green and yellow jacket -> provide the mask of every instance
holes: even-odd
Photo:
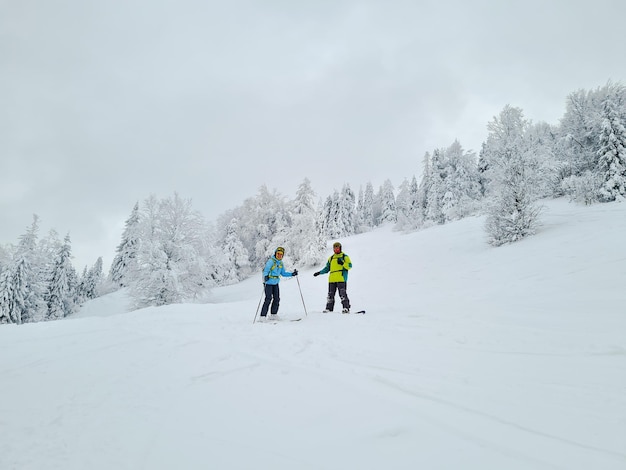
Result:
[[[338,282],[347,282],[348,278],[348,270],[352,268],[352,264],[349,256],[342,252],[338,254],[333,254],[328,260],[325,267],[318,272],[321,274],[329,273],[329,283]]]

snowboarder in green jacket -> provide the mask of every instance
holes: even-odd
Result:
[[[338,290],[343,309],[341,313],[350,313],[350,301],[347,294],[347,288],[348,272],[352,267],[352,263],[350,257],[343,252],[341,243],[335,242],[333,245],[333,255],[330,256],[324,268],[319,271],[314,273],[314,276],[329,273],[329,286],[326,307],[324,312],[333,312],[335,301],[335,296]]]

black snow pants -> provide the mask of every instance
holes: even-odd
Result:
[[[261,316],[264,317],[267,315],[270,304],[271,302],[271,314],[277,314],[278,312],[280,300],[279,285],[277,284],[265,284],[265,299],[261,311]]]
[[[329,282],[328,296],[327,299],[326,310],[333,311],[335,302],[335,297],[337,290],[339,293],[339,295],[343,308],[348,309],[350,308],[350,302],[347,293],[347,282]]]

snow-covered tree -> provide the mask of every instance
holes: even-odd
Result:
[[[485,142],[483,142],[479,154],[477,166],[478,177],[478,181],[480,192],[480,196],[481,198],[486,196],[489,183],[488,176],[489,167],[488,158],[488,152],[487,147]]]
[[[0,295],[5,313],[0,315],[7,321],[14,323],[22,323],[40,321],[45,315],[45,303],[43,297],[45,288],[42,276],[44,260],[40,257],[38,241],[39,218],[34,214],[32,224],[20,238],[18,246],[14,250],[13,257],[7,263],[3,270],[3,276],[0,285]]]
[[[480,186],[475,154],[464,150],[457,139],[452,145],[443,151],[443,157],[440,163],[442,167],[440,174],[442,178],[440,189],[441,200],[439,202],[444,222],[460,219],[476,212],[479,206],[480,194]]]
[[[626,89],[622,84],[609,82],[605,86],[592,90],[578,90],[568,95],[566,103],[566,111],[556,132],[557,141],[555,147],[556,162],[560,163],[559,174],[561,179],[569,179],[565,188],[585,188],[595,180],[593,173],[598,173],[601,144],[598,137],[602,134],[606,119],[604,104],[607,99],[613,103],[615,112],[622,123],[626,122]],[[586,181],[580,182],[574,181],[576,177],[581,177]],[[575,199],[580,199],[575,195],[569,194]]]
[[[445,215],[443,211],[443,202],[447,189],[445,183],[448,169],[445,162],[445,151],[441,149],[435,149],[430,159],[429,171],[425,185],[426,189],[425,212],[425,219],[431,223],[440,224],[445,223]]]
[[[364,232],[369,230],[375,226],[374,209],[374,202],[375,198],[373,186],[369,181],[366,185],[362,200],[357,207],[357,220],[359,221],[360,227],[359,232]]]
[[[46,279],[45,277],[47,260],[42,253],[40,249],[38,237],[39,227],[39,217],[34,214],[32,224],[27,230],[24,235],[20,237],[16,252],[15,261],[15,274],[19,274],[22,278],[26,291],[24,299],[24,312],[22,316],[22,322],[33,322],[40,321],[45,318],[46,312],[46,304],[44,300],[44,296],[46,288]]]
[[[355,234],[357,230],[356,201],[356,197],[349,184],[344,184],[340,196],[338,207],[338,214],[339,218],[342,222],[343,230],[339,236],[347,236]]]
[[[250,265],[252,270],[261,269],[266,260],[267,256],[272,254],[277,240],[284,240],[292,223],[285,198],[275,191],[271,191],[264,185],[259,188],[256,196],[246,199],[243,204],[221,215],[218,221],[219,240],[223,241],[226,235],[226,228],[234,217],[238,220],[238,235],[249,254]]]
[[[22,322],[21,316],[23,300],[23,293],[13,285],[13,275],[12,277],[10,270],[5,267],[0,272],[0,324],[7,324],[12,323],[21,324]]]
[[[290,249],[290,261],[292,265],[303,266],[309,266],[317,264],[323,259],[323,253],[325,249],[325,237],[322,233],[319,223],[319,216],[315,204],[315,193],[312,188],[309,180],[305,178],[297,190],[296,197],[291,206],[291,215],[292,224],[288,233],[288,238]]]
[[[327,198],[324,204],[321,215],[321,227],[322,233],[326,238],[330,239],[353,234],[357,232],[357,223],[358,219],[356,211],[356,197],[348,184],[344,184],[341,192],[335,190],[332,195]]]
[[[344,229],[343,222],[340,218],[340,212],[339,208],[340,200],[339,193],[335,190],[332,196],[327,197],[324,204],[321,216],[321,224],[322,230],[326,238],[335,238],[342,235]]]
[[[538,225],[540,209],[535,203],[527,186],[527,180],[524,174],[524,162],[517,156],[507,162],[501,176],[501,192],[493,196],[489,209],[486,227],[489,243],[495,246],[518,241],[535,233]]]
[[[173,197],[158,201],[153,198],[146,200],[141,218],[141,241],[137,256],[137,271],[132,275],[131,292],[137,307],[165,305],[195,299],[209,284],[208,268],[204,248],[204,239],[206,228],[204,220],[200,214],[193,210],[191,200],[184,200],[176,193]]]
[[[529,123],[524,117],[521,109],[508,106],[488,125],[487,154],[489,158],[490,185],[488,193],[491,195],[486,226],[489,242],[495,246],[517,241],[536,232],[540,210],[535,204],[536,194],[534,187],[537,177],[532,151],[525,136]]]
[[[64,242],[57,254],[53,264],[52,274],[45,297],[47,304],[47,319],[52,320],[59,319],[71,314],[74,308],[76,274],[74,268],[71,263],[71,246],[69,234],[64,238]]]
[[[603,201],[613,201],[617,199],[623,199],[626,195],[626,129],[620,115],[617,110],[617,106],[611,97],[604,100],[603,109],[603,116],[604,118],[599,138],[600,149],[598,151],[598,171],[602,179],[602,184],[600,188],[600,196]]]
[[[5,266],[10,258],[8,251],[6,247],[2,245],[0,245],[0,273],[1,271],[3,266]]]
[[[398,220],[407,218],[409,213],[410,203],[409,183],[406,179],[399,185],[398,192],[396,198],[396,206],[397,218]]]
[[[409,228],[417,228],[423,225],[423,199],[424,195],[420,188],[416,177],[413,175],[409,188],[409,200],[408,213],[407,217],[409,221]]]
[[[250,273],[250,268],[249,255],[247,250],[244,246],[238,234],[239,221],[234,217],[226,228],[226,235],[222,246],[222,250],[225,257],[222,280],[226,284],[233,283],[246,278]]]
[[[561,185],[563,192],[569,196],[570,200],[588,205],[599,201],[599,189],[602,184],[602,176],[596,172],[587,170],[581,176],[572,175],[562,180]]]
[[[561,121],[560,132],[560,146],[559,151],[561,158],[568,165],[563,176],[579,175],[596,167],[598,146],[597,139],[599,132],[599,103],[597,91],[577,90],[568,96],[566,102],[566,111]]]
[[[356,233],[361,233],[367,230],[365,229],[364,212],[364,193],[363,188],[361,185],[357,196],[356,213]]]
[[[96,298],[100,295],[100,291],[104,278],[102,257],[99,257],[92,267],[84,273],[85,274],[81,277],[80,286],[80,298],[87,300]]]
[[[126,221],[124,230],[122,234],[122,239],[116,250],[116,254],[111,265],[109,273],[109,280],[115,285],[119,287],[123,287],[127,286],[129,282],[126,278],[134,271],[136,271],[136,258],[140,243],[139,236],[139,225],[140,221],[139,212],[139,204],[136,203],[129,217]]]
[[[396,203],[393,184],[388,178],[383,184],[380,191],[380,214],[379,221],[381,225],[388,222],[395,223],[397,219]]]

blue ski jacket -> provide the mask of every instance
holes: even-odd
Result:
[[[278,259],[273,255],[266,263],[263,272],[263,276],[265,284],[272,285],[278,284],[280,280],[280,276],[287,277],[291,277],[294,273],[285,271],[283,261]]]

